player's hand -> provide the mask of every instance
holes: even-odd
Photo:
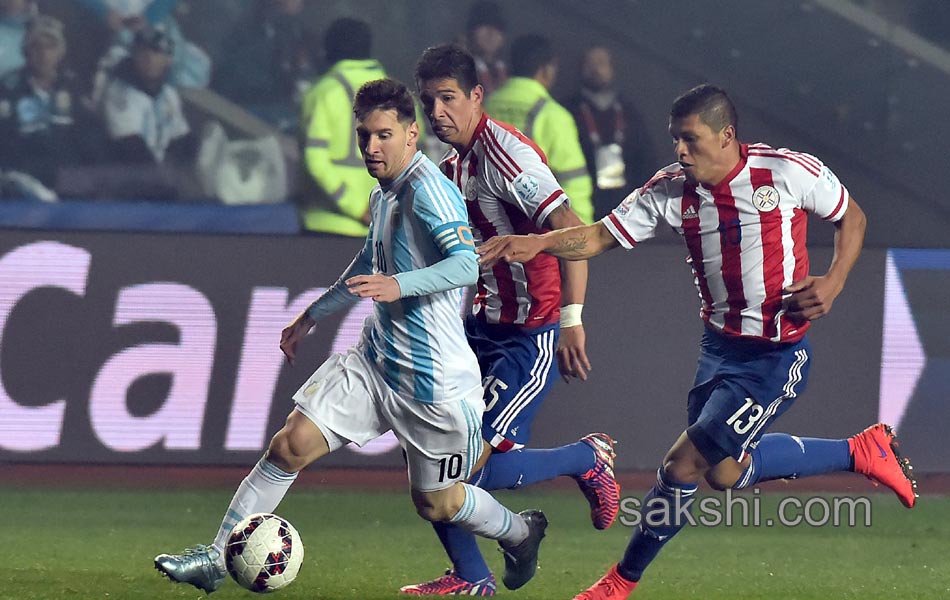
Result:
[[[561,328],[557,354],[558,364],[561,375],[565,382],[569,383],[572,377],[586,381],[588,373],[592,368],[586,352],[586,334],[582,325]]]
[[[485,268],[492,268],[500,259],[508,263],[517,262],[527,262],[536,256],[542,249],[542,243],[539,236],[532,234],[524,236],[505,235],[492,237],[476,248],[476,253],[480,254],[479,263]]]
[[[292,322],[282,330],[280,344],[280,348],[286,357],[291,366],[295,365],[295,360],[297,344],[307,335],[314,326],[315,322],[305,310]]]
[[[835,281],[825,277],[808,276],[803,279],[792,284],[783,289],[783,294],[791,294],[783,299],[783,308],[787,317],[794,322],[799,323],[818,319],[828,314],[835,299],[843,287]]]
[[[382,302],[392,302],[401,298],[401,290],[397,281],[394,277],[378,273],[369,275],[360,275],[352,277],[345,281],[349,292],[362,298],[371,298],[375,301]]]

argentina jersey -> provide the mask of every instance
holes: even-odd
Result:
[[[400,395],[425,403],[456,400],[480,385],[480,373],[476,358],[467,341],[459,311],[463,289],[457,288],[416,296],[406,296],[393,303],[378,302],[374,304],[375,319],[368,319],[364,333],[364,346],[370,360],[381,370],[388,385]],[[462,253],[475,262],[474,244],[464,203],[458,190],[421,152],[417,152],[408,168],[387,188],[376,187],[371,198],[372,219],[366,250],[372,254],[373,272],[394,276],[429,267],[454,254]]]

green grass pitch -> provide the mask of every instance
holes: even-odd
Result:
[[[925,496],[913,511],[904,510],[892,495],[872,494],[872,527],[747,527],[688,528],[664,550],[633,597],[637,599],[835,599],[950,598],[950,498]],[[0,492],[3,520],[0,537],[0,598],[14,600],[109,599],[197,599],[205,595],[189,586],[172,585],[152,568],[153,555],[210,540],[233,490],[171,491],[112,491],[6,488]],[[291,586],[271,596],[278,599],[337,600],[397,599],[399,586],[437,576],[448,564],[429,526],[416,517],[406,493],[323,491],[293,489],[277,512],[294,523],[306,544],[306,558],[301,574]],[[534,580],[517,593],[500,589],[498,596],[528,600],[568,599],[598,578],[621,554],[631,530],[618,523],[606,532],[593,531],[586,514],[586,504],[577,492],[544,490],[499,494],[511,509],[544,508],[551,524],[541,550],[541,568]],[[215,600],[254,598],[229,580],[214,596]],[[482,545],[490,564],[500,576],[502,560],[492,543]],[[778,501],[771,495],[763,501],[766,511]]]

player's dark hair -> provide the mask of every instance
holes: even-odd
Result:
[[[699,116],[702,122],[709,126],[716,133],[731,125],[738,131],[738,115],[732,102],[724,90],[711,84],[702,84],[691,89],[680,96],[673,103],[670,114],[671,119],[676,118],[684,118],[694,114]]]
[[[372,33],[369,25],[363,21],[351,18],[340,18],[331,23],[324,36],[324,48],[327,60],[331,64],[346,59],[365,59],[370,58],[372,50]]]
[[[529,34],[517,37],[512,44],[510,53],[511,59],[511,72],[513,76],[524,77],[533,77],[540,69],[556,60],[556,56],[553,45],[549,39],[543,36],[535,34]]]
[[[358,120],[362,120],[371,112],[375,110],[395,110],[399,121],[404,124],[409,124],[415,121],[416,116],[414,99],[408,87],[403,83],[393,79],[381,79],[368,82],[361,86],[355,95],[353,112]]]
[[[469,94],[478,83],[477,73],[474,58],[467,50],[456,44],[444,44],[425,49],[417,62],[415,70],[416,87],[421,89],[423,82],[438,79],[455,79],[459,87],[465,94]]]

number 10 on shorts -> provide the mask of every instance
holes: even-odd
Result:
[[[441,483],[447,480],[454,480],[460,478],[462,467],[462,460],[463,458],[461,454],[454,454],[439,460],[439,467],[440,471],[439,476],[439,482]]]

